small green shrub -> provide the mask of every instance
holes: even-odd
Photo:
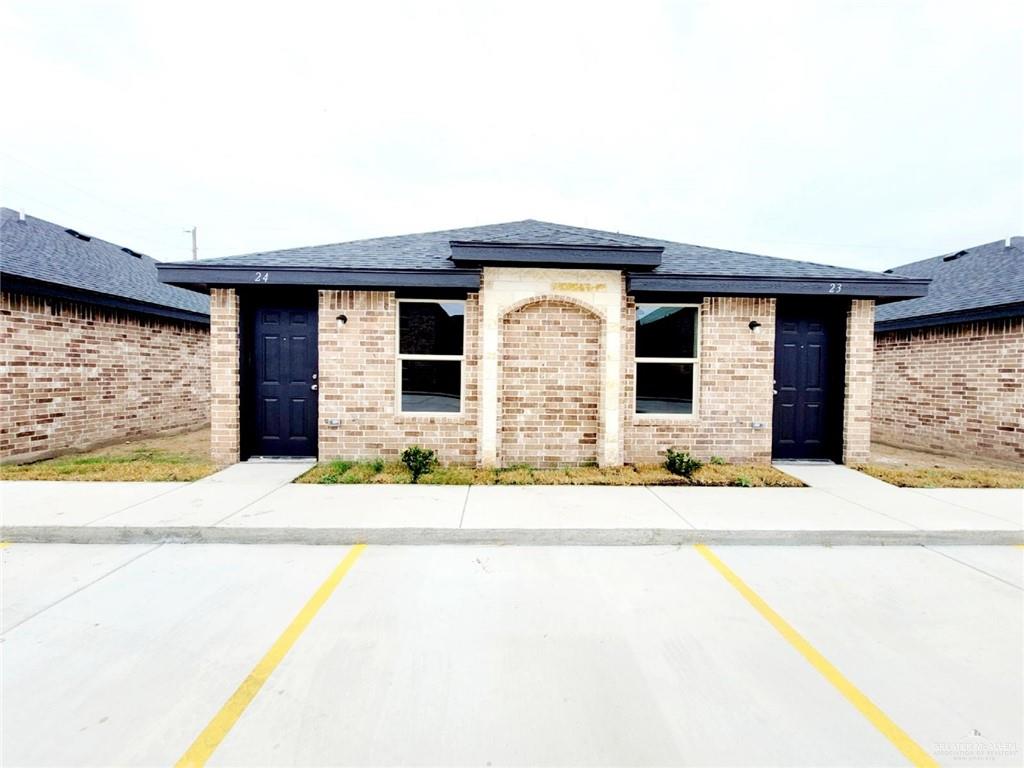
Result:
[[[690,478],[698,470],[703,466],[701,461],[692,456],[687,451],[678,451],[673,448],[669,448],[666,452],[665,468],[674,475]]]
[[[750,479],[744,475],[740,475],[735,478],[733,484],[734,486],[743,487],[751,487],[752,483]]]
[[[714,465],[726,465],[728,461],[719,456],[711,456],[709,460],[709,464]]]
[[[424,474],[429,473],[436,463],[435,451],[414,445],[402,451],[401,460],[411,473],[413,483],[417,483],[419,478]]]
[[[370,462],[370,466],[375,474],[378,474],[383,471],[385,464],[384,460],[380,458],[376,458]]]

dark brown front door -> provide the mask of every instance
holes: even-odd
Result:
[[[780,299],[777,306],[775,354],[773,432],[773,459],[839,459],[841,455],[842,431],[843,360],[845,352],[845,308],[827,303]]]
[[[251,331],[247,341],[251,346],[249,382],[250,400],[248,414],[242,417],[248,419],[247,456],[317,456],[318,369],[317,360],[317,311],[313,306],[256,306],[251,313]]]

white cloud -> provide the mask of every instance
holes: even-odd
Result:
[[[6,116],[0,125],[3,202],[166,258],[187,258],[190,241],[181,229],[198,223],[203,256],[531,217],[875,269],[1024,231],[1022,12],[1016,3],[473,3],[62,3],[9,1],[1,13]]]

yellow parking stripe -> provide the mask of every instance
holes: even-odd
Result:
[[[175,765],[179,768],[186,766],[204,766],[208,760],[230,731],[267,680],[335,590],[365,548],[364,543],[352,547],[334,570],[321,585],[267,652]]]
[[[938,763],[904,731],[898,726],[803,637],[728,567],[706,545],[698,544],[694,547],[779,633],[789,643],[915,766],[937,767]]]
[[[2,541],[0,541],[0,549],[4,549],[10,546],[10,542]]]

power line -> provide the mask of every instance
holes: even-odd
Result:
[[[27,207],[18,205],[16,201],[28,200],[40,206],[41,211],[53,210],[62,214],[58,217],[65,220],[60,223],[66,226],[81,227],[80,219],[81,214],[29,193],[18,191],[19,192],[10,191],[9,188],[4,188],[3,197],[16,207],[22,208]],[[151,242],[160,239],[151,232],[147,234],[136,229],[119,224],[119,228],[126,232],[131,233],[137,241]],[[31,215],[34,211],[30,210],[27,212]]]
[[[121,205],[65,179],[61,178],[30,163],[19,157],[13,156],[5,152],[0,152],[0,156],[20,164],[29,170],[43,175],[59,183],[76,190],[109,208],[116,210],[133,219],[143,218],[147,219],[160,229],[175,229],[181,225],[170,227],[167,222],[159,222],[150,215],[129,211]],[[131,229],[136,235],[141,233]],[[147,239],[152,235],[146,235]]]
[[[767,243],[779,245],[795,245],[828,248],[843,248],[869,250],[886,250],[890,251],[903,250],[918,250],[933,253],[937,252],[935,248],[920,246],[865,244],[826,243],[806,241],[785,241],[765,239],[754,237],[752,239],[762,243]]]

